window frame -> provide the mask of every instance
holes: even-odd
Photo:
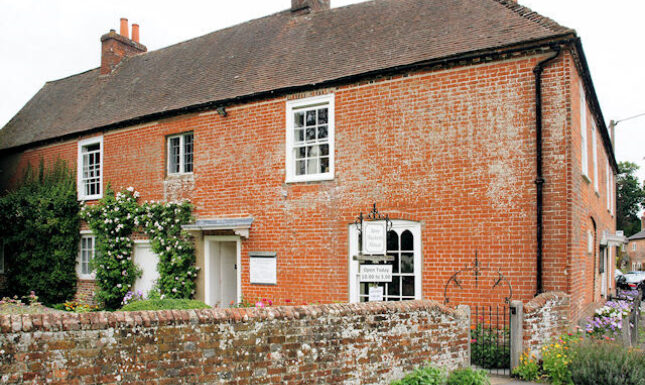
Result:
[[[89,230],[83,230],[79,233],[81,234],[79,241],[79,251],[77,257],[77,265],[76,270],[78,279],[83,280],[95,280],[95,269],[91,269],[89,274],[83,273],[82,265],[83,261],[83,238],[92,238],[92,255],[88,263],[88,267],[89,269],[89,264],[96,256],[96,236]]]
[[[592,122],[591,128],[592,138],[592,149],[593,171],[593,182],[595,193],[599,193],[598,161],[597,150],[597,136],[596,134],[597,130],[595,122]]]
[[[190,175],[194,173],[195,157],[195,137],[193,131],[170,135],[166,137],[166,175],[171,176]],[[170,141],[175,138],[179,138],[179,165],[180,171],[178,172],[171,171],[171,150]],[[185,137],[190,135],[192,138],[192,167],[190,172],[185,171],[186,166],[185,157]]]
[[[586,99],[585,95],[584,88],[581,82],[579,84],[580,110],[580,120],[581,142],[581,170],[583,176],[589,178],[588,153],[588,144],[587,121],[587,114]]]
[[[423,253],[420,222],[408,220],[392,220],[392,229],[401,231],[401,233],[407,230],[411,232],[413,236],[413,261],[414,271],[412,274],[415,279],[415,287],[414,300],[419,300],[423,299],[423,287],[422,283],[423,277]],[[360,298],[359,265],[359,261],[352,258],[359,253],[359,233],[355,224],[350,224],[348,237],[349,245],[349,303],[360,303]]]
[[[285,183],[291,183],[321,181],[333,180],[335,177],[335,144],[335,94],[332,93],[323,95],[288,101],[286,103],[286,148]],[[295,170],[295,162],[294,149],[295,145],[294,134],[294,111],[302,109],[306,109],[309,107],[321,107],[325,105],[328,109],[328,121],[327,119],[328,134],[327,138],[329,147],[329,171],[324,173],[296,175]]]
[[[77,154],[77,189],[78,199],[82,201],[93,200],[97,200],[103,198],[103,178],[104,170],[103,166],[104,162],[104,155],[103,136],[99,136],[78,141]],[[85,195],[85,185],[83,177],[83,156],[84,154],[83,149],[94,144],[99,144],[99,193],[90,195]]]

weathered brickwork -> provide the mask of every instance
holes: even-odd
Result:
[[[523,348],[530,353],[540,356],[542,346],[549,344],[553,339],[566,332],[571,325],[569,315],[570,297],[564,293],[560,292],[544,293],[536,297],[524,306],[523,339]]]
[[[2,384],[93,384],[97,383],[142,384],[385,384],[411,370],[429,362],[452,369],[468,364],[469,319],[466,312],[450,310],[430,301],[332,305],[252,309],[101,313],[0,316],[0,373]]]
[[[187,114],[138,126],[104,133],[104,182],[117,189],[134,185],[143,200],[190,199],[196,206],[195,218],[254,217],[249,237],[241,239],[241,286],[244,297],[251,300],[266,297],[280,304],[344,301],[349,300],[349,228],[360,211],[365,212],[374,203],[392,218],[421,223],[422,298],[443,301],[444,285],[454,272],[473,262],[476,251],[481,262],[494,270],[501,269],[513,287],[513,298],[527,301],[536,294],[535,93],[533,67],[549,55],[520,55],[506,60],[408,74],[230,106],[226,118],[213,111]],[[614,231],[614,219],[605,208],[605,183],[601,181],[599,196],[581,175],[578,94],[578,77],[571,55],[566,51],[543,72],[544,154],[544,291],[564,291],[572,296],[572,314],[600,297],[597,257],[586,253],[586,232],[594,219],[599,241],[602,230]],[[335,94],[335,180],[307,183],[285,183],[285,151],[286,101],[319,94]],[[194,133],[194,171],[191,176],[175,178],[166,176],[166,136],[184,132]],[[250,285],[248,254],[253,251],[277,252],[277,286]],[[13,156],[13,172],[42,157],[49,159],[59,155],[76,165],[76,140]],[[498,303],[506,290],[492,291],[489,284],[453,292],[452,303]],[[198,281],[198,298],[204,299],[204,233],[195,236],[197,263],[202,269]],[[604,179],[608,159],[598,136],[598,175]]]
[[[91,304],[96,304],[94,297],[95,297],[96,285],[94,280],[79,279],[77,282],[77,290],[75,295],[74,300],[82,303]]]

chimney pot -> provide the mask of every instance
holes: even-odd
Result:
[[[125,37],[128,38],[129,38],[128,25],[128,19],[126,18],[121,18],[120,21],[120,35]]]
[[[139,43],[139,25],[135,23],[133,23],[132,26],[132,40],[138,43]]]

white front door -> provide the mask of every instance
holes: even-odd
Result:
[[[607,277],[609,276],[607,269],[610,268],[608,264],[607,257],[607,252],[608,248],[601,248],[600,256],[601,264],[601,294],[603,298],[607,298],[607,291],[608,281]]]
[[[205,271],[206,282],[205,287],[206,291],[205,296],[206,303],[211,306],[228,307],[232,304],[237,303],[239,299],[239,239],[217,238],[215,236],[213,240],[206,240],[206,252]]]
[[[349,234],[349,273],[350,302],[364,302],[369,300],[369,287],[383,286],[383,300],[388,301],[395,301],[421,299],[422,295],[421,290],[422,269],[420,223],[402,220],[394,220],[392,227],[387,233],[387,255],[392,256],[394,261],[379,264],[392,264],[392,282],[382,283],[359,282],[359,272],[361,264],[373,264],[369,262],[360,262],[352,258],[359,253],[359,234],[355,225],[350,225]]]
[[[141,242],[139,243],[135,243],[134,252],[134,262],[142,271],[142,276],[135,281],[134,287],[134,291],[141,290],[147,298],[149,292],[153,287],[156,281],[159,277],[159,273],[157,267],[159,260],[158,256],[152,251],[151,246],[149,242]]]

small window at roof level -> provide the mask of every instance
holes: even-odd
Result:
[[[167,145],[168,155],[167,163],[168,165],[168,174],[185,174],[193,172],[194,139],[193,133],[187,133],[183,134],[168,137]]]

